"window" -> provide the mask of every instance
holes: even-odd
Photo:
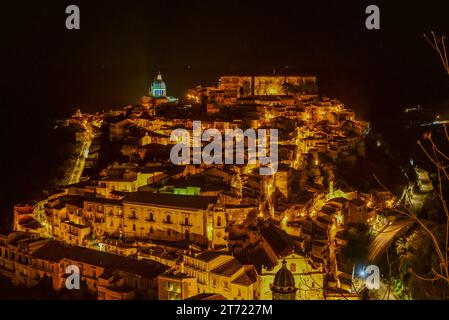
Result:
[[[111,220],[110,224],[110,228],[111,227],[115,226],[113,224],[113,220]]]
[[[167,215],[166,219],[166,223],[170,224],[171,223],[171,219],[170,215]]]
[[[291,263],[290,267],[290,271],[292,272],[296,272],[296,264],[295,263]]]
[[[189,219],[187,218],[185,218],[185,225],[188,226],[189,224]]]
[[[148,217],[149,221],[154,221],[154,216],[152,212],[150,212]]]
[[[150,227],[150,231],[149,231],[152,235],[153,231],[153,227]]]
[[[171,229],[167,229],[167,232],[168,236],[171,236]]]
[[[217,219],[217,227],[220,227],[221,225],[221,216],[218,216]]]
[[[137,225],[133,224],[133,229],[134,233],[136,230],[136,226]]]

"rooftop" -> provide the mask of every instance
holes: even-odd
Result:
[[[233,258],[233,259],[212,270],[211,273],[224,276],[230,276],[236,273],[242,266],[242,265],[237,259]]]
[[[33,253],[33,257],[40,259],[58,262],[63,259],[67,259],[109,269],[118,270],[150,278],[154,278],[166,271],[169,268],[155,261],[145,260],[138,260],[114,254],[76,246],[68,246],[58,241],[51,240]]]
[[[204,262],[209,262],[213,260],[222,255],[225,255],[225,253],[220,251],[205,251],[196,256],[195,257],[195,258]]]
[[[217,197],[205,196],[193,196],[183,195],[167,194],[155,193],[143,191],[137,191],[139,192],[130,193],[124,198],[123,203],[132,203],[148,205],[169,208],[193,209],[198,210],[206,210],[210,204],[213,204],[217,202]]]

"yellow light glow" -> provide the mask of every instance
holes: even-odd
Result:
[[[391,200],[387,200],[385,203],[385,206],[388,208],[392,208],[394,203],[394,200],[393,199],[389,199]]]
[[[207,229],[207,236],[209,241],[213,241],[212,240],[213,229],[212,224],[208,224]]]
[[[342,218],[344,218],[343,215],[339,214],[340,215],[336,215],[336,220],[337,224],[342,224],[344,219]]]

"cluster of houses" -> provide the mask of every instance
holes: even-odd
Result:
[[[165,96],[165,86],[159,74],[152,95],[143,98],[141,104],[92,116],[77,113],[67,125],[86,124],[78,128],[95,127],[96,141],[107,141],[105,148],[100,142],[90,144],[95,165],[90,164],[77,182],[60,188],[49,196],[14,206],[14,232],[0,237],[0,275],[7,276],[16,284],[32,286],[45,276],[50,277],[56,291],[64,288],[67,265],[77,265],[89,289],[101,299],[204,299],[213,297],[219,299],[359,299],[353,289],[351,275],[352,267],[342,252],[348,243],[348,229],[360,223],[368,226],[380,223],[379,210],[395,200],[388,193],[374,190],[369,193],[360,193],[336,178],[335,165],[340,161],[354,161],[365,156],[364,140],[369,127],[368,123],[355,119],[355,114],[338,101],[317,97],[316,77],[283,77],[275,76],[253,77],[221,77],[218,87],[198,87],[189,91],[186,102],[170,102]],[[231,128],[275,128],[280,131],[278,171],[270,176],[260,176],[254,164],[214,165],[175,165],[170,162],[170,132],[177,128],[191,129],[194,120],[201,120],[204,127],[223,131]],[[202,108],[201,119],[177,117],[176,110],[194,104]],[[162,108],[174,108],[169,117],[159,115]],[[278,279],[294,279],[285,284]]]

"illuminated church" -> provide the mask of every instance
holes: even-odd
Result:
[[[178,101],[178,99],[174,97],[168,96],[167,95],[166,85],[162,78],[161,72],[158,72],[157,76],[151,84],[149,91],[149,95],[142,97],[141,104],[147,108],[151,108],[155,106],[159,106],[168,103],[173,103]]]
[[[294,277],[291,271],[286,267],[287,263],[285,259],[282,262],[282,268],[277,272],[271,285],[272,297],[273,300],[295,300],[295,296],[297,289],[295,286],[295,282]]]
[[[165,83],[162,79],[161,73],[159,72],[155,80],[152,82],[150,90],[150,96],[154,98],[159,98],[166,97],[166,87]]]

